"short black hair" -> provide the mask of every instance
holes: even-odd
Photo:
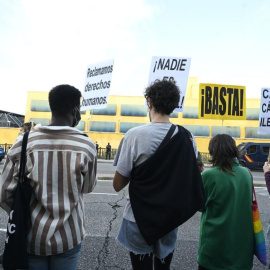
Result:
[[[81,92],[76,88],[70,85],[64,84],[65,85],[60,85],[56,86],[50,90],[49,95],[49,103],[52,113],[58,115],[64,116],[74,108],[80,106],[80,104]]]
[[[234,158],[240,159],[239,158],[239,153],[235,141],[230,135],[224,134],[217,134],[217,135],[213,137],[210,141],[209,146],[209,154],[211,155],[211,159],[209,160],[213,165],[214,166],[219,166],[221,169],[223,171],[234,174],[232,170],[233,162]]]
[[[180,98],[180,92],[179,87],[174,83],[176,82],[168,81],[155,80],[151,85],[146,88],[145,93],[145,99],[150,98],[153,105],[157,113],[164,115],[164,114],[168,115],[172,113],[175,108],[178,107],[179,102]]]

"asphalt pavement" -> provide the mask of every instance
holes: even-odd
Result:
[[[116,168],[117,167],[113,166],[113,160],[110,160],[98,159],[98,166],[97,175],[99,180],[112,180],[114,176]],[[252,171],[252,172],[254,179],[254,186],[257,187],[266,187],[262,171]],[[4,158],[0,164],[0,176],[5,160],[5,159]],[[205,170],[209,169],[210,167],[210,165],[209,164],[205,164]]]
[[[84,241],[79,260],[78,270],[129,270],[131,269],[128,251],[115,240],[122,221],[122,215],[126,202],[127,188],[118,193],[113,190],[112,184],[112,180],[99,180],[93,192],[84,196],[86,229],[87,235]],[[198,248],[200,220],[201,215],[198,211],[191,219],[179,227],[177,244],[171,266],[171,270],[193,270],[197,269],[197,265],[196,260]],[[257,187],[256,190],[263,228],[266,235],[268,224],[270,218],[269,195],[265,187]],[[108,177],[112,178],[115,169],[112,165],[112,161],[106,161],[98,161],[99,171],[98,170],[99,177]],[[7,222],[7,214],[0,208],[0,251],[2,251],[4,246],[5,230]],[[260,264],[255,257],[253,270],[261,270],[266,268]],[[267,247],[269,251],[269,243],[267,240]],[[270,263],[270,250],[268,257]]]
[[[103,180],[111,180],[113,179],[116,168],[116,167],[113,166],[113,160],[110,160],[98,159],[98,169],[97,176],[98,174],[98,179]],[[260,171],[252,171],[253,177],[254,186],[257,187],[264,187],[266,186],[263,175],[263,171],[262,170]],[[209,164],[204,165],[206,171],[208,169],[212,166]]]

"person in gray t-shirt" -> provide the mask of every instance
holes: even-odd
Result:
[[[129,183],[132,169],[148,159],[153,155],[167,134],[172,124],[169,117],[170,113],[178,106],[180,95],[179,88],[173,82],[161,81],[157,81],[145,90],[145,95],[149,109],[149,116],[151,123],[130,129],[125,135],[120,144],[113,164],[117,166],[113,184],[114,188],[117,192],[123,189]],[[152,246],[148,245],[141,234],[136,223],[128,196],[126,205],[123,216],[123,222],[117,238],[117,240],[129,250],[133,269],[153,269],[153,263],[155,268],[160,270],[159,266],[163,269],[169,269],[175,247],[177,236],[177,228],[172,231],[160,239]],[[197,157],[197,148],[195,140],[192,134],[193,146]],[[177,127],[172,135],[173,137],[178,131]],[[148,256],[140,256],[145,254],[151,254]],[[169,268],[162,268],[164,266]]]

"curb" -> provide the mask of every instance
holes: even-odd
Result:
[[[97,174],[97,179],[100,180],[113,180],[114,176],[114,174]],[[266,185],[265,181],[254,181],[254,187],[266,187]]]
[[[255,181],[253,182],[254,186],[255,187],[266,187],[266,185],[265,181]]]
[[[114,176],[114,174],[97,174],[97,179],[100,180],[113,180]]]
[[[97,159],[97,162],[100,163],[112,163],[115,161],[113,160],[107,160],[101,159]]]

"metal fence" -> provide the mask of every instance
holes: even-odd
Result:
[[[117,150],[118,149],[111,149],[111,154],[106,156],[106,148],[103,148],[99,147],[98,150],[97,157],[100,159],[108,159],[113,160],[116,154]],[[209,153],[204,152],[200,152],[200,155],[201,153],[203,163],[208,163],[210,158],[210,157]],[[12,144],[8,144],[6,143],[4,144],[0,144],[0,146],[2,146],[6,154],[10,147],[11,149]]]
[[[200,152],[202,159],[202,161],[204,164],[209,163],[210,156],[209,153],[204,152]]]
[[[100,159],[109,159],[113,160],[116,154],[117,150],[118,149],[111,149],[111,154],[106,156],[106,148],[103,148],[99,147],[98,150],[97,157]]]
[[[100,148],[99,146],[97,156],[100,159],[109,159],[113,160],[116,154],[117,150],[118,149],[111,149],[111,154],[106,156],[106,148]],[[8,144],[6,143],[4,144],[0,144],[1,148],[2,146],[4,150],[7,155],[7,151],[11,148],[12,144]]]

